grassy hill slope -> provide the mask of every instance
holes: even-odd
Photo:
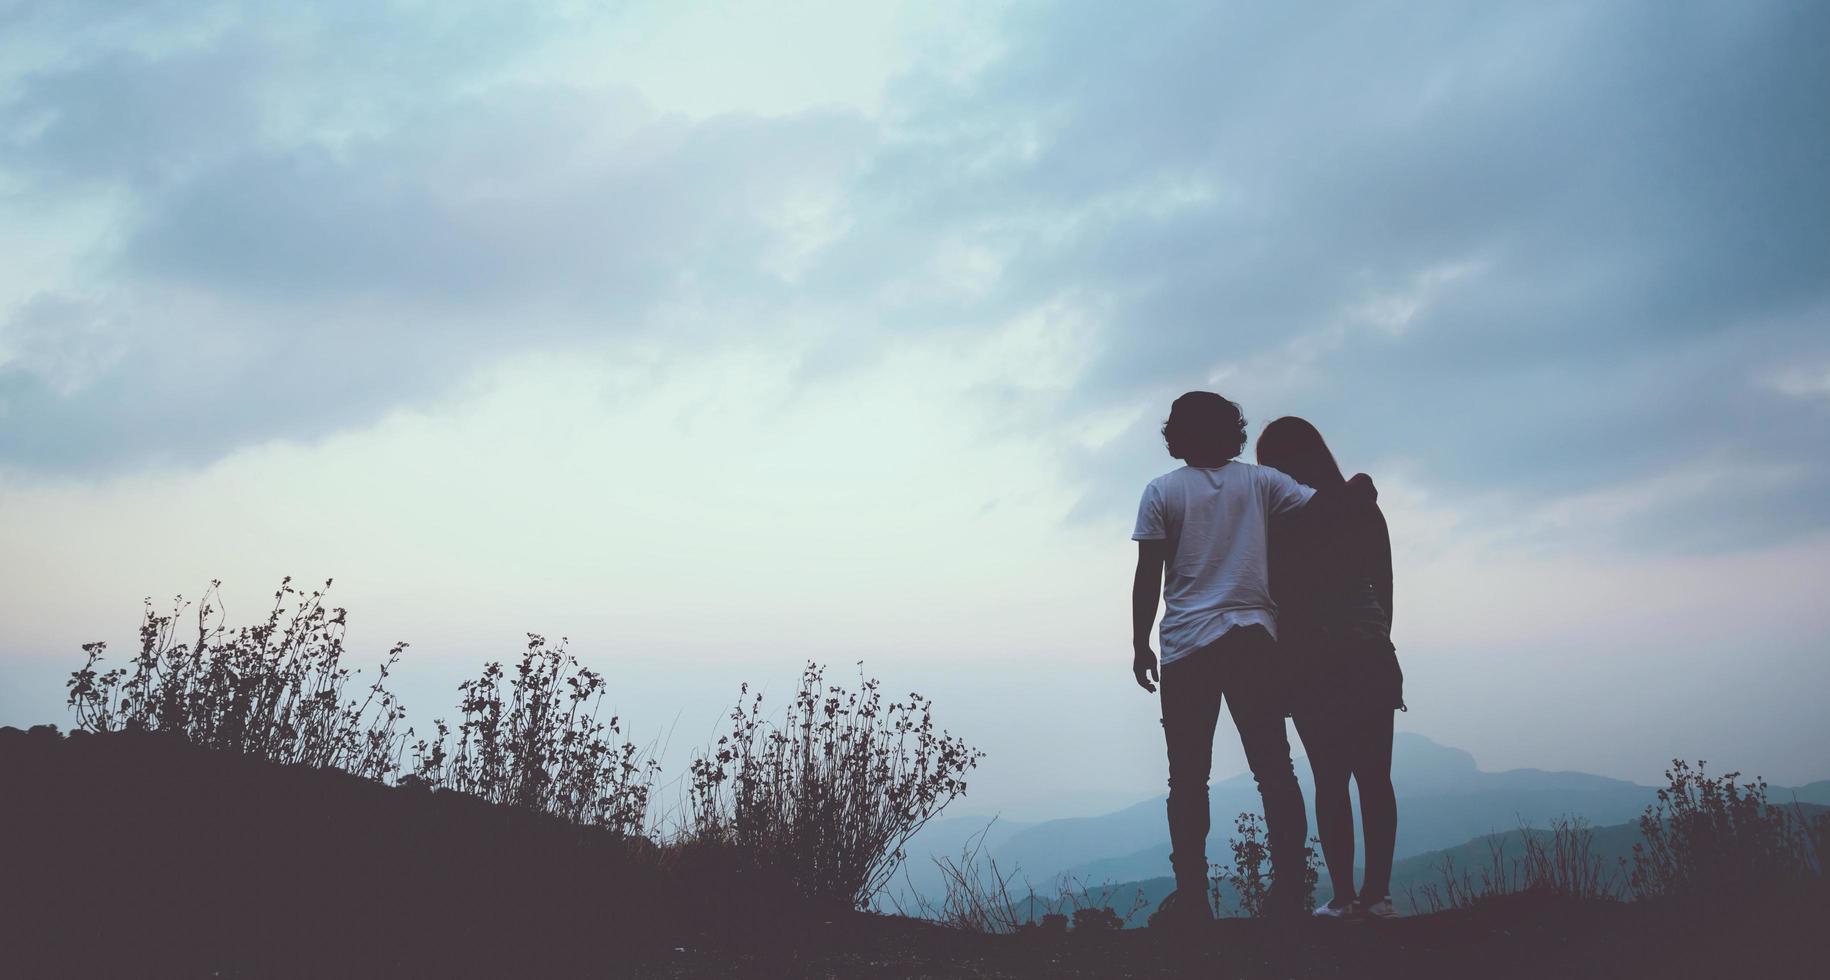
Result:
[[[772,883],[729,871],[716,853],[659,854],[653,845],[456,793],[396,788],[334,770],[287,766],[193,746],[174,736],[74,734],[67,738],[8,730],[0,740],[0,799],[6,800],[0,847],[6,882],[0,916],[9,975],[208,975],[424,974],[456,969],[538,974],[582,961],[611,962],[701,941],[704,935],[788,937],[820,914]]]
[[[905,918],[810,906],[781,883],[730,869],[745,866],[717,853],[678,853],[454,793],[390,787],[335,771],[286,766],[194,747],[173,737],[116,735],[54,736],[0,731],[0,868],[0,973],[11,976],[586,976],[659,978],[920,976],[975,978],[1245,976],[1312,977],[1449,977],[1813,975],[1830,954],[1830,897],[1817,892],[1690,909],[1667,905],[1498,901],[1469,910],[1381,923],[1224,921],[1177,942],[1144,930],[983,936]]]

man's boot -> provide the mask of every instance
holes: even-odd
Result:
[[[1149,918],[1148,923],[1149,928],[1184,931],[1198,929],[1212,922],[1214,918],[1203,881],[1199,884],[1179,883],[1175,891],[1166,896]]]

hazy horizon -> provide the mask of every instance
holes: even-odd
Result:
[[[669,783],[749,682],[783,700],[807,659],[934,697],[938,722],[990,753],[956,812],[1038,815],[1158,794],[1165,771],[1155,703],[1129,677],[1130,526],[1144,482],[1174,467],[1155,431],[1177,393],[1214,389],[1242,403],[1252,434],[1289,413],[1315,421],[1346,468],[1373,474],[1394,536],[1397,642],[1411,708],[1398,726],[1473,753],[1483,768],[1573,769],[1651,784],[1674,756],[1796,784],[1828,778],[1830,458],[1830,7],[1776,3],[1551,3],[1478,11],[1458,4],[1178,5],[639,3],[623,6],[356,3],[290,7],[189,3],[0,5],[0,725],[68,724],[61,683],[92,639],[130,657],[141,603],[223,584],[231,623],[253,621],[284,574],[307,586],[333,576],[359,663],[411,641],[395,683],[417,724],[452,713],[458,679],[518,654],[526,631],[569,637],[637,741],[664,743]],[[1245,769],[1235,738],[1222,729],[1214,778]]]

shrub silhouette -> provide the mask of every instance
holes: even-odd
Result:
[[[1715,778],[1707,775],[1704,761],[1693,766],[1675,759],[1666,774],[1668,782],[1638,821],[1643,841],[1634,845],[1631,887],[1637,896],[1734,896],[1800,883],[1815,873],[1822,875],[1822,839],[1824,820],[1811,824],[1767,800],[1767,783],[1759,778],[1743,786],[1736,771]]]
[[[1266,914],[1274,879],[1269,867],[1270,854],[1262,817],[1252,812],[1242,812],[1235,819],[1236,836],[1228,840],[1233,862],[1230,866],[1215,864],[1209,866],[1209,900],[1216,914],[1224,914],[1222,888],[1230,884],[1237,897],[1239,911],[1246,917],[1259,918]],[[1319,875],[1318,840],[1311,838],[1309,847],[1305,848],[1304,876],[1301,886],[1305,911],[1313,911]]]
[[[283,763],[340,769],[367,779],[456,792],[632,837],[644,836],[657,762],[622,735],[620,719],[598,720],[606,680],[539,634],[532,634],[512,676],[496,661],[459,686],[462,697],[455,731],[441,718],[428,736],[413,742],[404,707],[383,684],[408,645],[395,644],[361,699],[345,695],[355,671],[343,665],[346,611],[325,607],[325,588],[303,594],[286,578],[264,622],[234,629],[226,626],[217,582],[212,582],[195,611],[195,639],[180,643],[177,627],[189,607],[180,596],[170,614],[157,614],[148,599],[140,628],[140,652],[127,668],[103,669],[106,643],[85,644],[86,662],[68,680],[68,702],[84,732],[169,732],[201,746]],[[733,731],[693,764],[686,834],[677,840],[645,843],[677,851],[677,865],[744,865],[786,877],[805,896],[862,906],[888,882],[909,838],[959,794],[981,754],[932,724],[931,702],[917,694],[886,704],[874,679],[852,692],[824,685],[822,669],[810,664],[781,726],[763,719],[760,696],[732,710]],[[414,753],[410,771],[402,768],[409,743]]]
[[[194,640],[178,642],[177,627],[189,605],[179,597],[171,614],[157,614],[147,600],[140,629],[140,651],[129,668],[101,669],[106,643],[85,644],[86,663],[68,680],[68,700],[81,730],[92,732],[142,731],[178,734],[194,744],[288,764],[337,769],[384,782],[401,781],[404,753],[415,731],[401,728],[407,710],[383,684],[408,646],[395,643],[360,701],[344,695],[356,671],[342,665],[348,613],[323,603],[331,582],[308,594],[283,579],[264,622],[230,630],[214,580],[196,606]],[[410,784],[444,788],[630,835],[642,831],[656,764],[629,742],[616,743],[620,720],[596,721],[606,682],[558,646],[530,633],[527,647],[505,694],[501,664],[488,663],[480,677],[460,684],[462,719],[454,742],[444,721],[435,721],[435,736],[414,742]]]
[[[1092,933],[1116,931],[1124,927],[1125,921],[1110,906],[1089,906],[1076,909],[1072,915],[1073,931],[1077,933]]]
[[[747,684],[730,716],[733,729],[691,765],[691,834],[698,838],[729,842],[755,862],[788,873],[802,893],[812,899],[864,908],[891,878],[909,838],[966,789],[965,777],[983,754],[933,725],[930,701],[912,692],[906,701],[885,703],[877,680],[861,678],[856,692],[825,684],[823,667],[809,663],[780,724],[764,719],[761,694],[750,697]]]
[[[180,596],[171,614],[157,614],[148,600],[140,628],[140,652],[126,668],[104,669],[105,643],[85,644],[86,661],[69,679],[68,703],[85,733],[168,733],[201,747],[266,761],[339,771],[416,792],[442,791],[421,801],[432,806],[487,804],[520,810],[514,821],[546,819],[605,833],[581,835],[652,880],[666,880],[671,897],[691,896],[692,921],[716,922],[720,935],[767,933],[827,902],[863,908],[890,878],[910,837],[966,789],[965,777],[982,755],[933,724],[930,701],[918,695],[886,703],[875,680],[862,679],[858,691],[825,686],[821,669],[809,664],[781,725],[764,719],[760,696],[732,710],[733,730],[693,763],[686,817],[678,834],[664,838],[647,821],[657,765],[649,754],[624,738],[619,718],[598,721],[606,680],[557,644],[533,633],[512,672],[496,661],[462,684],[455,729],[440,718],[424,738],[404,726],[405,708],[383,684],[407,647],[396,643],[362,698],[347,695],[355,671],[343,665],[346,612],[325,607],[325,588],[305,594],[284,580],[263,623],[230,629],[214,581],[195,609],[195,639],[179,642],[179,623],[190,608]],[[787,895],[815,899],[813,903],[782,902]]]
[[[651,785],[659,767],[630,741],[616,742],[622,731],[617,716],[604,723],[597,720],[606,685],[603,676],[583,666],[560,644],[549,648],[544,637],[529,633],[527,647],[505,694],[501,663],[487,663],[481,677],[460,683],[462,716],[452,748],[445,747],[450,731],[443,720],[436,721],[436,740],[416,743],[414,774],[428,784],[474,795],[489,801],[541,811],[584,825],[605,828],[628,836],[640,833],[645,827]]]
[[[141,649],[128,668],[100,671],[107,644],[98,642],[82,646],[88,661],[68,680],[68,700],[80,729],[93,732],[136,731],[175,733],[200,746],[228,750],[280,763],[337,768],[368,778],[385,779],[395,776],[409,731],[400,731],[405,709],[383,684],[407,646],[401,642],[392,647],[361,702],[344,696],[354,672],[342,665],[346,610],[324,608],[323,597],[331,583],[306,595],[293,587],[288,576],[274,594],[273,606],[264,622],[231,630],[225,626],[216,580],[212,582],[196,609],[194,640],[178,643],[177,626],[188,605],[179,597],[170,615],[157,615],[147,599],[139,632]]]

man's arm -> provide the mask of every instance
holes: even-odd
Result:
[[[1369,476],[1363,473],[1356,474],[1342,486],[1317,490],[1309,498],[1307,502],[1296,511],[1298,520],[1306,524],[1327,523],[1342,519],[1363,508],[1376,504],[1377,490]]]
[[[1138,557],[1132,591],[1133,669],[1137,684],[1149,693],[1157,690],[1154,681],[1160,681],[1157,656],[1150,646],[1150,635],[1154,625],[1168,552],[1168,543],[1164,540],[1139,540]]]

